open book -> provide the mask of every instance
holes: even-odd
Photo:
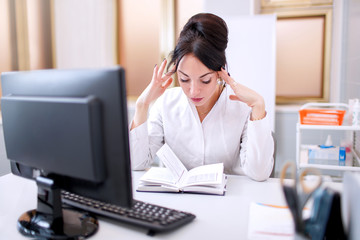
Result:
[[[167,144],[163,144],[165,145],[157,151],[157,155],[167,168],[157,167],[152,167],[140,178],[140,182],[137,188],[137,191],[164,192],[186,192],[210,194],[224,195],[226,190],[226,175],[223,173],[224,169],[223,163],[205,165],[194,168],[188,171],[182,163],[173,152]]]

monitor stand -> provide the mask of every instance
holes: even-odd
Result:
[[[39,237],[47,239],[77,239],[80,237],[86,238],[94,234],[98,228],[98,223],[97,219],[85,212],[78,211],[73,209],[66,209],[62,207],[61,196],[61,191],[55,184],[53,179],[40,176],[36,178],[38,188],[38,200],[37,209],[31,210],[21,215],[18,221],[18,230],[24,235],[37,238]]]

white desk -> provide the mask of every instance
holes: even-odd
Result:
[[[228,176],[227,192],[225,196],[218,196],[194,194],[151,193],[134,191],[139,178],[144,172],[133,172],[134,198],[140,200],[176,209],[190,212],[196,214],[196,219],[192,222],[172,232],[156,234],[153,238],[146,235],[146,230],[105,219],[99,217],[99,230],[91,239],[162,239],[204,239],[208,240],[213,239],[247,239],[249,207],[251,202],[257,202],[280,205],[286,205],[280,185],[279,179],[270,179],[264,182],[256,182],[244,176]],[[37,188],[34,181],[28,180],[9,174],[0,178],[0,239],[30,239],[22,236],[17,230],[16,227],[17,218],[25,211],[36,208],[36,202]]]

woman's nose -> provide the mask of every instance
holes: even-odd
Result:
[[[190,88],[190,92],[191,96],[195,96],[194,97],[198,95],[200,92],[200,88],[197,83],[193,83],[195,82],[191,83]]]

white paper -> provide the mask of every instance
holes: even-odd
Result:
[[[168,145],[168,144],[165,143],[158,151],[157,153],[156,153],[159,158],[170,171],[177,180],[179,182],[182,176],[187,173],[187,169],[185,167],[175,154]]]
[[[249,216],[248,235],[248,239],[255,240],[265,239],[268,240],[294,240],[294,225],[290,211],[287,207],[275,206],[268,205],[257,203],[252,202],[250,205]]]

